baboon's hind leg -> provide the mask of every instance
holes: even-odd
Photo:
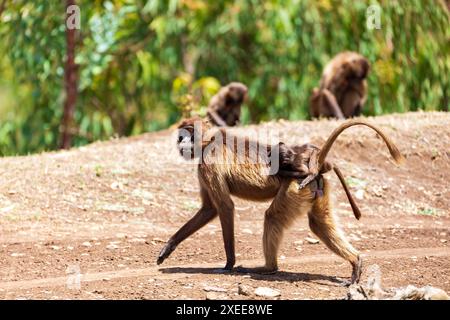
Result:
[[[348,261],[349,261],[353,269],[351,283],[358,283],[360,278],[362,269],[362,261],[358,252],[348,241],[345,237],[332,212],[328,201],[329,197],[327,187],[325,184],[325,192],[324,196],[317,199],[314,204],[312,209],[308,214],[310,227],[314,234],[316,234],[325,245],[336,254]]]

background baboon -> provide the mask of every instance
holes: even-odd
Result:
[[[244,84],[237,82],[233,82],[223,87],[222,87],[216,95],[212,97],[209,104],[207,113],[210,120],[217,126],[234,126],[238,124],[240,120],[241,108],[242,103],[246,100],[248,88]]]
[[[366,101],[367,87],[366,78],[370,69],[370,65],[367,59],[358,53],[354,52],[342,52],[335,56],[325,67],[322,76],[320,84],[320,88],[314,88],[310,100],[310,113],[311,117],[317,117],[321,116],[330,117],[335,117],[341,119],[360,115],[362,108]]]
[[[205,131],[209,126],[207,122],[203,122],[201,133],[194,131],[196,118],[183,121],[180,125],[178,133],[178,148],[181,155],[187,159],[192,159],[201,150],[201,161],[198,167],[198,175],[202,205],[197,214],[171,237],[158,256],[157,263],[161,264],[173,251],[179,243],[191,235],[218,215],[220,219],[227,260],[225,270],[231,270],[235,264],[234,215],[234,205],[231,195],[250,200],[258,201],[274,199],[269,208],[265,213],[263,244],[265,267],[250,269],[241,268],[240,270],[267,273],[275,272],[278,268],[277,263],[278,251],[284,231],[299,216],[308,215],[311,230],[335,253],[350,262],[353,269],[351,282],[357,282],[361,274],[361,261],[358,251],[347,241],[336,222],[330,206],[330,187],[328,181],[321,174],[314,177],[313,181],[316,188],[299,188],[296,179],[286,178],[279,175],[264,175],[262,169],[267,168],[269,162],[251,162],[247,155],[271,147],[258,143],[250,143],[246,139],[245,161],[239,160],[236,151],[237,139],[222,128],[213,135]],[[359,124],[363,124],[375,129],[385,141],[393,157],[397,160],[401,159],[400,153],[390,140],[377,129],[361,121],[351,121],[343,124],[334,131],[322,148],[316,155],[317,162],[316,169],[320,172],[325,162],[326,156],[337,136],[348,127]],[[222,135],[220,139],[216,138],[218,134]],[[231,144],[224,143],[231,140]]]

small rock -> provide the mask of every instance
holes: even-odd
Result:
[[[450,300],[450,298],[448,294],[444,291],[441,289],[428,286],[426,286],[425,289],[426,291],[424,295],[424,299],[427,300]]]
[[[319,242],[319,240],[314,238],[308,237],[305,238],[305,239],[308,243],[313,244],[318,244]]]
[[[243,228],[242,233],[249,234],[253,234],[253,231],[249,229],[244,229]]]
[[[356,191],[355,194],[355,198],[357,198],[359,200],[363,200],[364,198],[364,190],[360,189]]]
[[[277,290],[266,287],[259,287],[254,291],[255,295],[262,297],[273,298],[277,297],[281,295],[281,292]]]
[[[11,256],[14,257],[20,257],[25,256],[25,254],[21,253],[12,253]]]
[[[248,286],[241,284],[239,284],[238,287],[238,294],[241,295],[248,296],[252,295],[252,288]]]
[[[57,251],[58,250],[62,249],[61,248],[60,246],[51,246],[52,249]]]
[[[441,244],[442,243],[446,243],[448,241],[445,239],[440,239]]]
[[[87,241],[88,242],[84,242],[83,241],[82,246],[88,247],[91,247],[93,245],[91,243]]]
[[[110,245],[106,246],[107,249],[112,250],[119,248],[117,245],[113,244],[108,244]]]
[[[128,241],[131,241],[129,242],[138,243],[145,243],[146,241],[145,239],[141,238],[134,238]]]
[[[206,300],[228,300],[228,299],[227,295],[223,293],[211,292],[207,292],[206,296]]]
[[[207,292],[227,292],[227,290],[223,288],[212,286],[204,286],[203,290]]]
[[[427,286],[420,288],[410,285],[405,288],[397,289],[394,296],[390,299],[397,300],[450,300],[450,298],[446,292],[441,289],[432,287],[431,286]]]
[[[381,193],[380,189],[375,189],[374,188],[373,193],[376,197],[378,197],[382,198],[383,196],[382,191]]]
[[[123,190],[123,184],[120,182],[113,182],[110,187],[111,187],[111,189],[115,190],[120,189],[118,190]]]

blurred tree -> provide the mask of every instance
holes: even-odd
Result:
[[[66,24],[66,61],[64,77],[65,81],[66,98],[64,104],[64,111],[62,119],[61,134],[61,148],[68,149],[72,146],[72,138],[74,134],[73,123],[73,118],[77,95],[77,66],[75,63],[75,50],[76,32],[77,24],[72,20],[76,20],[79,14],[79,10],[74,10],[75,0],[66,0],[66,12],[67,16],[65,26]]]

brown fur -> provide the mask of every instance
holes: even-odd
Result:
[[[194,121],[200,119],[189,119],[180,123],[179,130],[180,137],[178,144],[180,152],[185,158],[193,158],[186,150],[199,148],[203,151],[207,148],[216,147],[216,152],[202,153],[203,160],[198,166],[198,176],[202,205],[199,211],[171,237],[158,256],[157,264],[161,264],[173,251],[177,245],[216,217],[220,219],[227,261],[225,266],[225,270],[231,270],[235,264],[234,213],[234,204],[230,196],[236,196],[247,200],[262,201],[273,199],[272,203],[265,213],[263,244],[265,267],[250,269],[241,268],[238,270],[268,273],[274,272],[278,269],[277,260],[278,252],[284,232],[293,222],[297,218],[301,216],[308,216],[311,229],[333,252],[350,262],[353,268],[352,282],[358,282],[361,272],[361,260],[358,253],[345,238],[333,214],[330,204],[330,196],[331,192],[328,181],[324,178],[323,197],[315,197],[312,191],[308,188],[299,188],[296,180],[282,177],[278,175],[263,175],[261,169],[267,168],[268,164],[263,162],[254,164],[248,161],[248,155],[251,150],[246,150],[246,157],[244,163],[237,163],[237,156],[234,144],[225,144],[217,138],[214,133],[205,130],[211,126],[204,122],[200,139],[191,144],[189,134],[193,134]],[[320,159],[325,156],[338,134],[350,124],[344,124],[333,133],[317,156],[318,162],[317,168],[320,173],[325,162]],[[270,145],[252,144],[247,139],[246,144],[247,148],[259,147],[270,149]],[[215,133],[219,132],[227,138],[236,138],[224,129],[216,129]],[[226,160],[220,163],[216,161],[221,155]]]
[[[280,168],[279,175],[299,179],[303,179],[298,187],[302,188],[317,177],[318,173],[322,174],[333,169],[338,177],[349,201],[356,219],[361,219],[361,213],[352,196],[346,183],[343,175],[338,167],[330,163],[325,160],[328,153],[338,136],[346,129],[355,125],[364,125],[376,131],[382,138],[385,142],[391,154],[397,163],[402,163],[404,159],[400,152],[391,140],[378,128],[364,121],[351,120],[344,123],[335,130],[334,130],[321,149],[311,144],[297,145],[290,147],[280,143],[280,151],[279,155],[280,161]]]
[[[370,65],[367,59],[361,55],[355,52],[342,52],[335,56],[327,65],[324,70],[319,88],[314,88],[313,92],[310,99],[310,113],[311,117],[318,117],[322,116],[340,118],[338,119],[348,118],[360,115],[367,97],[367,83],[366,78],[370,69]]]
[[[221,88],[217,94],[211,98],[207,113],[210,120],[217,126],[235,126],[240,122],[241,106],[247,96],[247,88],[244,84],[237,82],[233,82]]]

